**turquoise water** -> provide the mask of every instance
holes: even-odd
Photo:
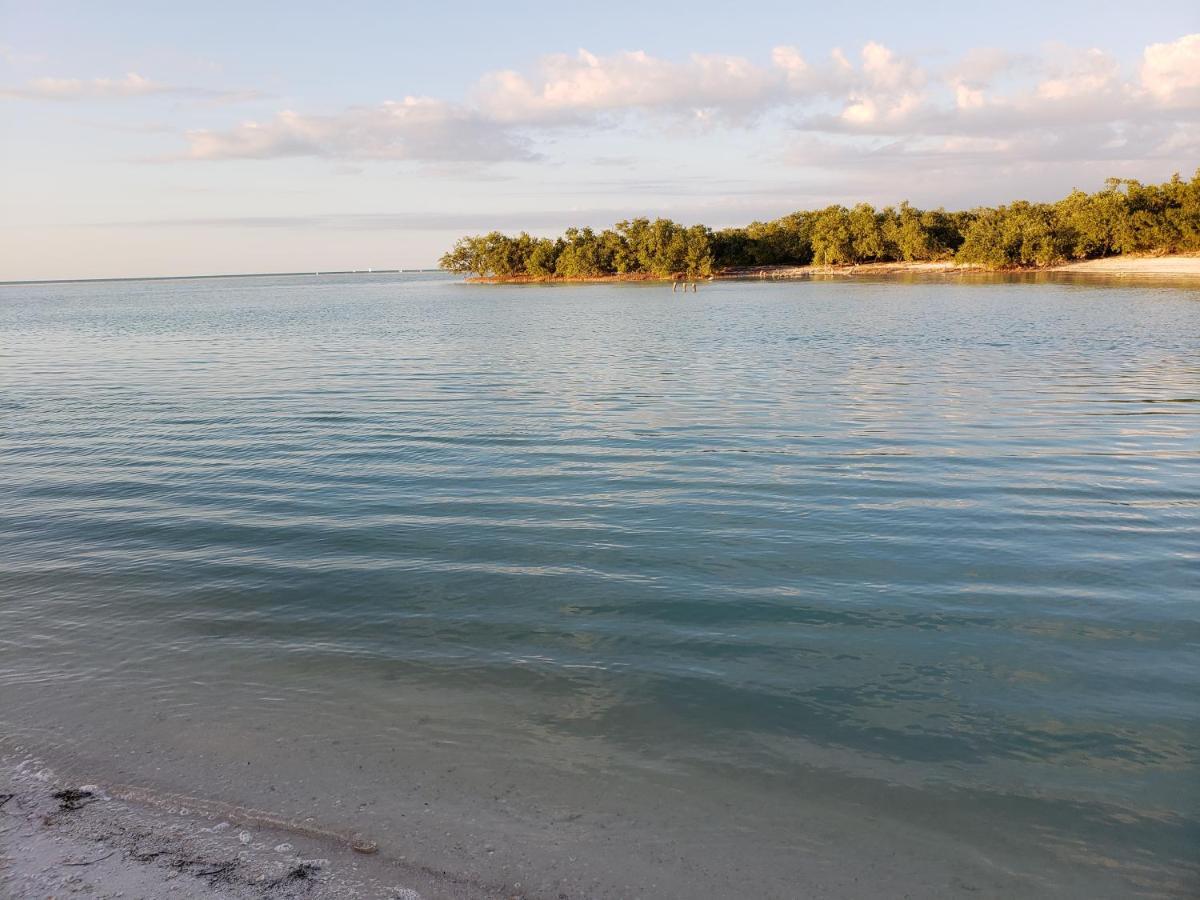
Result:
[[[438,828],[469,849],[427,841],[429,859],[501,883],[503,849],[522,862],[526,887],[575,877],[585,894],[624,896],[658,878],[648,896],[699,896],[739,859],[746,895],[856,895],[849,883],[813,880],[813,858],[832,870],[896,840],[904,862],[883,854],[855,876],[864,897],[898,882],[970,895],[1185,895],[1195,891],[1200,793],[1200,290],[994,280],[975,283],[715,283],[683,298],[659,286],[479,287],[430,275],[0,286],[0,729],[128,780],[254,801],[324,819],[365,821],[386,850],[418,841],[406,816],[435,800]],[[459,833],[503,835],[501,851],[475,852]]]

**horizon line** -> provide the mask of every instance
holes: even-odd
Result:
[[[26,279],[0,280],[0,286],[110,282],[189,280],[229,278],[290,277],[354,274],[381,274],[434,273],[443,271],[437,267],[409,268],[337,270],[288,271],[278,272],[211,273],[207,274],[126,276]]]

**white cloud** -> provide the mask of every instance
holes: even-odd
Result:
[[[772,50],[771,60],[774,67],[781,72],[788,87],[795,93],[803,93],[812,89],[813,85],[819,80],[819,76],[815,69],[809,65],[796,48],[789,46],[778,46]]]
[[[861,68],[857,70],[841,50],[834,52],[835,71],[828,82],[829,90],[837,94],[839,88],[845,99],[840,119],[850,127],[879,128],[903,121],[919,109],[924,101],[923,90],[927,76],[916,64],[899,57],[884,45],[870,41],[861,50]]]
[[[332,115],[308,115],[286,110],[266,122],[246,122],[226,131],[194,130],[186,134],[190,147],[189,157],[197,160],[256,159],[296,156],[388,160],[416,160],[450,162],[531,159],[534,155],[525,142],[507,131],[502,125],[484,118],[474,111],[432,98],[407,97],[400,101],[389,101],[374,107],[357,107]]]
[[[835,47],[826,61],[810,62],[791,46],[779,46],[761,63],[732,55],[698,54],[672,61],[639,50],[602,56],[585,51],[544,57],[525,73],[509,69],[482,75],[466,103],[411,97],[370,107],[354,107],[324,115],[285,111],[266,121],[247,122],[228,129],[189,131],[190,158],[207,160],[299,156],[358,159],[402,159],[449,164],[535,159],[533,148],[561,128],[602,128],[617,122],[654,134],[682,119],[746,129],[758,128],[769,113],[775,130],[784,121],[795,135],[826,135],[832,145],[855,149],[854,142],[867,142],[871,153],[907,154],[909,158],[1081,159],[1092,160],[1150,158],[1170,148],[1177,155],[1194,145],[1195,111],[1200,110],[1200,35],[1146,47],[1139,71],[1128,71],[1103,50],[1049,46],[1039,58],[986,48],[969,51],[958,61],[935,70],[872,40],[850,55]],[[130,82],[126,90],[151,90],[146,84]]]
[[[1119,68],[1116,60],[1096,48],[1076,55],[1057,67],[1053,74],[1038,83],[1035,94],[1039,99],[1053,101],[1092,98],[1119,89]]]
[[[1180,106],[1200,107],[1200,34],[1190,34],[1170,43],[1152,44],[1145,49],[1140,73],[1141,85],[1157,102],[1169,107]]]
[[[974,51],[940,73],[927,73],[876,45],[863,48],[863,64],[857,72],[842,54],[842,68],[851,86],[839,114],[816,112],[801,116],[797,124],[800,132],[829,134],[852,156],[855,141],[884,140],[881,146],[866,145],[873,159],[882,153],[927,161],[992,158],[997,161],[1129,161],[1160,158],[1186,167],[1200,101],[1200,36],[1148,47],[1139,73],[1124,71],[1116,59],[1099,49],[1077,50],[1062,46],[1048,47],[1041,58],[1016,57],[996,51]],[[791,156],[807,166],[804,150]]]
[[[977,109],[982,108],[985,104],[985,97],[982,89],[972,88],[962,82],[954,86],[955,96],[955,105],[960,109]]]
[[[556,54],[542,58],[534,75],[528,77],[510,69],[485,75],[475,90],[479,109],[497,121],[515,123],[575,122],[597,113],[632,110],[658,110],[677,113],[715,111],[743,117],[782,95],[788,76],[804,64],[797,55],[783,59],[783,66],[759,66],[737,56],[695,54],[684,62],[671,62],[636,50],[602,58],[582,49],[576,55]]]
[[[46,77],[34,79],[22,87],[3,89],[4,95],[29,99],[68,100],[141,96],[149,94],[168,92],[171,88],[158,84],[131,71],[121,78],[97,78],[88,80]]]
[[[130,71],[120,78],[98,78],[88,79],[43,77],[34,79],[18,87],[0,87],[0,97],[29,100],[74,101],[117,99],[164,95],[188,96],[205,99],[230,101],[252,99],[261,95],[253,91],[230,91],[159,83]]]
[[[925,80],[925,76],[918,66],[896,56],[889,48],[871,40],[864,46],[862,52],[862,73],[868,84],[875,90],[893,92],[909,92],[920,88]]]
[[[849,117],[875,120],[913,107],[927,78],[921,68],[878,42],[868,42],[861,50],[861,65],[856,67],[839,48],[832,50],[828,64],[811,65],[793,46],[776,46],[765,64],[757,64],[742,57],[716,54],[695,54],[679,63],[636,51],[602,57],[581,49],[576,55],[557,54],[542,58],[531,76],[509,69],[486,74],[474,93],[479,110],[500,122],[525,125],[576,124],[599,115],[633,111],[672,115],[685,114],[707,120],[746,122],[764,110],[825,98],[848,98]]]

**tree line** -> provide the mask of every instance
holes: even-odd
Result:
[[[499,233],[462,237],[439,261],[443,269],[486,277],[583,278],[613,275],[701,278],[729,268],[780,265],[829,265],[907,261],[953,261],[995,268],[1036,266],[1129,253],[1200,252],[1200,168],[1189,182],[1177,175],[1164,184],[1148,185],[1129,179],[1108,179],[1103,190],[1091,194],[1077,190],[1053,204],[1016,201],[1006,205],[953,212],[916,209],[906,202],[879,210],[867,203],[796,212],[771,221],[715,231],[703,225],[684,226],[667,219],[634,218],[598,232],[590,228],[570,228],[558,239]]]

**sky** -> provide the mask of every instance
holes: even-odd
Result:
[[[571,225],[605,226],[638,214],[725,227],[835,203],[897,203],[964,208],[1016,199],[1053,200],[1076,187],[1095,191],[1110,175],[1156,182],[1200,168],[1200,2],[1081,2],[933,3],[673,2],[534,3],[278,2],[43,2],[0,0],[0,280],[427,267],[461,234],[499,229],[552,235]]]

